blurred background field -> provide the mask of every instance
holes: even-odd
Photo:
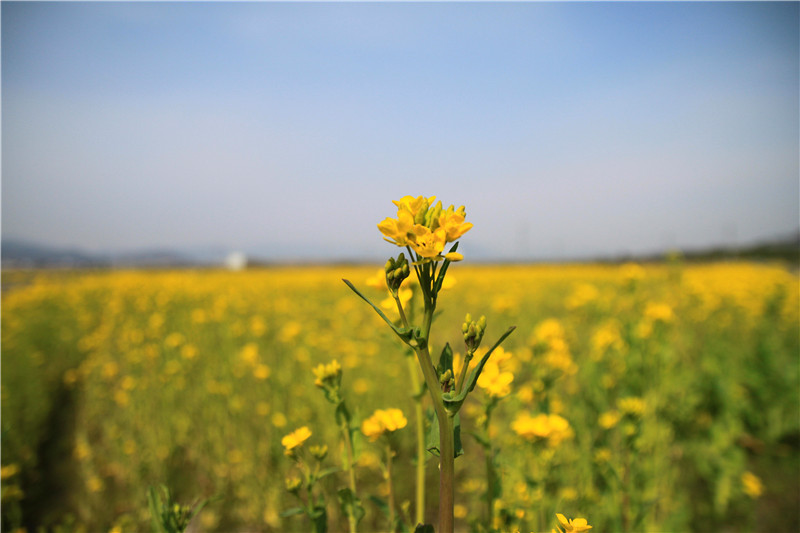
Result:
[[[164,483],[186,504],[197,498],[215,498],[193,522],[197,531],[307,531],[303,517],[281,518],[280,513],[295,504],[283,485],[293,466],[283,453],[280,438],[302,425],[312,429],[310,443],[330,446],[327,465],[339,464],[338,435],[329,404],[314,383],[312,367],[336,359],[343,367],[343,391],[360,420],[379,408],[400,407],[410,419],[413,412],[405,350],[375,313],[341,283],[347,277],[377,302],[386,296],[365,284],[378,268],[362,266],[253,268],[244,270],[3,270],[2,281],[2,530],[148,531],[147,487]],[[488,317],[488,338],[496,338],[510,324],[518,328],[503,346],[512,356],[504,365],[514,376],[510,393],[493,412],[491,433],[502,486],[492,517],[482,504],[486,487],[483,450],[471,435],[481,424],[480,390],[462,412],[465,456],[456,460],[456,513],[458,530],[550,531],[555,512],[586,517],[597,531],[792,531],[800,529],[796,508],[800,492],[800,410],[798,274],[781,263],[736,262],[689,264],[676,260],[666,263],[611,265],[586,264],[479,266],[454,265],[449,274],[457,283],[441,295],[431,343],[435,354],[447,343],[463,354],[460,327],[466,312]],[[363,438],[356,471],[367,514],[359,530],[375,531],[386,522],[368,496],[384,497],[386,488],[378,466],[379,449]],[[526,439],[511,428],[517,417],[550,412],[567,419],[571,431],[559,442]],[[414,424],[397,432],[395,490],[398,504],[413,501]],[[325,489],[335,502],[335,489],[345,484],[343,474],[326,478]],[[331,504],[331,531],[346,530],[346,522]],[[435,517],[437,495],[432,487],[428,495],[428,517]],[[436,461],[428,463],[429,486],[435,487]]]

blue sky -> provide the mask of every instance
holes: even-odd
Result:
[[[375,224],[394,213],[391,201],[405,195],[436,195],[447,204],[464,205],[475,228],[461,241],[465,255],[521,259],[610,255],[724,243],[745,243],[795,231],[800,224],[800,71],[798,3],[203,3],[2,2],[2,235],[94,251],[154,247],[191,248],[213,246],[293,257],[379,257],[396,251],[381,239]]]

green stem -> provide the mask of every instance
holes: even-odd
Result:
[[[422,404],[422,389],[419,378],[417,366],[412,358],[408,356],[409,371],[415,404],[417,443],[416,488],[415,524],[423,524],[425,519],[426,466],[426,452],[425,423],[424,412]],[[409,328],[409,323],[405,314],[399,297],[394,296],[403,326],[407,329]]]
[[[491,405],[486,405],[484,429],[486,439],[485,454],[485,458],[487,481],[486,504],[487,502],[487,524],[491,524],[493,519],[493,506],[495,487],[496,483],[491,442],[490,423],[492,410]]]
[[[415,524],[424,524],[425,516],[426,466],[426,448],[424,412],[422,402],[421,387],[416,363],[413,358],[407,356],[415,404],[416,418],[417,455],[416,474],[416,493]]]
[[[356,494],[356,484],[353,463],[353,446],[349,428],[347,422],[343,422],[341,428],[345,441],[347,463],[344,468],[348,471],[350,488],[354,497]],[[349,529],[350,533],[355,533],[357,524],[356,518],[352,512],[347,515],[348,517]]]
[[[474,352],[468,351],[465,356],[459,376],[457,382],[456,393],[460,395],[466,377],[469,365],[473,356]]]
[[[388,487],[388,499],[389,515],[390,531],[393,532],[396,530],[395,523],[395,506],[393,486],[392,475],[392,464],[393,452],[390,444],[387,438],[386,447],[386,475]]]
[[[429,354],[426,335],[425,341],[422,345],[417,347],[416,351],[431,397],[440,430],[440,482],[439,505],[439,533],[453,533],[454,523],[454,432],[454,420],[446,411],[439,382]],[[425,321],[429,326],[431,313],[426,309]]]

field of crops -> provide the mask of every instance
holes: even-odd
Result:
[[[392,495],[404,526],[414,529],[416,428],[407,350],[377,314],[341,281],[348,278],[376,303],[388,295],[366,283],[379,267],[263,268],[236,272],[205,270],[168,271],[2,272],[2,524],[3,530],[151,531],[148,487],[165,484],[180,502],[211,498],[191,525],[198,531],[310,531],[308,516],[281,516],[299,502],[286,486],[299,472],[281,439],[302,426],[311,429],[304,446],[329,446],[320,468],[341,468],[346,460],[333,406],[315,383],[314,367],[337,360],[342,372],[341,392],[358,427],[378,409],[401,409],[409,423],[391,434],[394,451]],[[430,345],[435,355],[449,342],[456,354],[464,354],[462,327],[465,314],[486,315],[488,343],[514,324],[495,369],[507,391],[480,383],[460,413],[464,455],[455,460],[455,514],[457,531],[551,531],[557,514],[587,518],[594,531],[797,531],[800,455],[798,274],[779,264],[729,263],[699,265],[675,263],[624,265],[452,266],[447,277],[456,282],[440,294]],[[358,531],[386,531],[388,496],[382,443],[355,432],[357,495],[366,511]],[[325,499],[329,531],[349,530],[337,499],[337,490],[347,484],[346,473],[334,470],[317,485],[316,498]],[[437,459],[431,455],[427,465],[426,522],[435,523],[437,504]],[[542,429],[542,420],[566,420],[558,430]]]

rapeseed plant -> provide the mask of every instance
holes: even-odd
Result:
[[[435,197],[406,196],[394,202],[398,209],[396,218],[387,218],[377,226],[388,242],[407,250],[409,256],[408,260],[402,252],[397,258],[390,258],[384,268],[387,286],[396,302],[400,319],[399,326],[389,319],[383,312],[348,281],[343,281],[373,308],[403,342],[413,350],[423,374],[433,405],[435,416],[432,420],[430,447],[440,457],[439,516],[439,532],[452,533],[454,528],[454,459],[460,452],[460,423],[458,413],[467,396],[473,389],[490,355],[515,328],[510,328],[483,357],[468,377],[464,371],[457,379],[453,372],[453,352],[447,344],[442,351],[438,364],[434,366],[430,353],[430,333],[438,298],[450,264],[463,259],[463,255],[457,252],[458,239],[472,228],[472,224],[465,222],[465,207],[443,209],[441,201],[433,204]],[[412,325],[409,321],[397,292],[405,279],[410,276],[412,265],[419,285],[423,301],[422,325]],[[468,359],[481,343],[486,324],[484,319],[475,323],[469,321],[464,332]],[[445,246],[449,243],[455,243],[446,253]],[[467,359],[464,365],[465,370],[470,365]]]

